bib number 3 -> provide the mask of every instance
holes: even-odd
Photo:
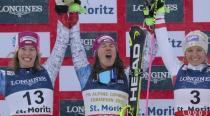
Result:
[[[200,97],[200,92],[196,90],[192,90],[194,91],[191,91],[190,95],[191,93],[193,95],[193,99],[189,101],[193,104],[198,104],[200,102],[200,98],[199,95]]]

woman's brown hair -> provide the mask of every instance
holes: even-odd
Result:
[[[17,52],[16,51],[12,60],[9,64],[9,68],[14,69],[12,70],[17,71],[20,67],[18,56],[18,49]],[[37,52],[36,58],[34,64],[33,69],[38,70],[42,69],[41,68],[40,60],[41,58],[41,54]]]
[[[117,70],[117,79],[123,79],[125,74],[124,70],[124,66],[123,62],[120,57],[118,51],[117,53],[114,64],[113,64],[112,68],[116,68]],[[95,55],[95,59],[96,59],[94,64],[93,65],[93,69],[91,73],[91,77],[95,80],[97,80],[97,75],[100,71],[104,70],[103,69],[100,64],[98,55]]]

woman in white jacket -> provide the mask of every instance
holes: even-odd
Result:
[[[175,116],[190,115],[197,116],[197,115],[201,116],[205,116],[210,115],[210,78],[210,68],[207,62],[208,56],[207,57],[208,47],[208,36],[204,33],[198,30],[192,31],[187,34],[184,41],[182,45],[184,52],[184,62],[181,62],[174,53],[168,41],[167,29],[165,25],[164,13],[159,13],[157,12],[155,25],[156,29],[155,30],[157,41],[162,58],[164,63],[166,67],[173,77],[174,89],[175,111]]]

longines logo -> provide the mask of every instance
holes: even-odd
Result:
[[[144,10],[144,5],[142,4],[133,4],[132,7],[132,11],[135,12],[140,12]],[[171,12],[174,11],[172,12],[178,11],[178,5],[176,4],[168,4],[164,5],[168,8],[169,8],[170,12]]]
[[[21,6],[19,5],[17,6],[0,6],[0,13],[7,13],[11,14],[16,15],[19,17],[23,17],[21,16],[31,13],[38,12],[42,12],[43,11],[43,7],[40,5],[25,6]]]
[[[94,39],[83,39],[82,42],[86,50],[91,50],[92,49],[92,45],[94,41]]]
[[[60,103],[60,110],[61,108],[60,112],[60,116],[84,116],[85,114],[85,110],[83,102],[83,100],[61,100]]]
[[[155,84],[156,84],[160,81],[163,81],[167,79],[167,78],[171,78],[171,74],[170,76],[169,72],[152,72],[151,75],[151,81]],[[144,77],[147,81],[149,77],[149,74],[146,72],[144,73],[143,74],[143,79]]]
[[[127,1],[126,8],[126,20],[129,22],[143,22],[144,17],[143,12],[142,12],[144,8],[144,4],[143,0],[142,1],[140,0],[125,0]],[[184,9],[183,11],[184,7],[183,8],[184,3],[183,0],[168,0],[165,2],[165,6],[170,9],[170,14],[169,12],[166,16],[166,21],[173,22],[181,22],[183,21]]]
[[[210,82],[210,77],[191,77],[187,76],[185,77],[180,77],[180,81],[185,81],[190,83],[194,83],[192,84],[197,85],[199,83],[206,82]]]
[[[69,113],[74,113],[83,114],[84,116],[84,110],[85,112],[84,107],[85,106],[75,105],[68,105],[70,106],[66,106],[66,112]]]
[[[37,77],[30,79],[19,80],[11,81],[11,85],[13,86],[18,85],[24,85],[33,86],[31,85],[35,84],[39,82],[42,82],[47,81],[46,77],[42,76],[38,77]]]

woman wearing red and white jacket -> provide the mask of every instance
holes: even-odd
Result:
[[[174,53],[172,48],[169,43],[167,29],[165,25],[164,12],[160,11],[157,11],[155,26],[155,30],[157,41],[161,56],[166,67],[171,74],[173,78],[174,87],[175,115],[178,116],[209,116],[210,114],[210,77],[210,67],[207,62],[208,57],[207,52],[208,54],[208,37],[206,34],[199,30],[192,31],[187,34],[184,41],[182,45],[184,52],[184,59],[182,63]]]

